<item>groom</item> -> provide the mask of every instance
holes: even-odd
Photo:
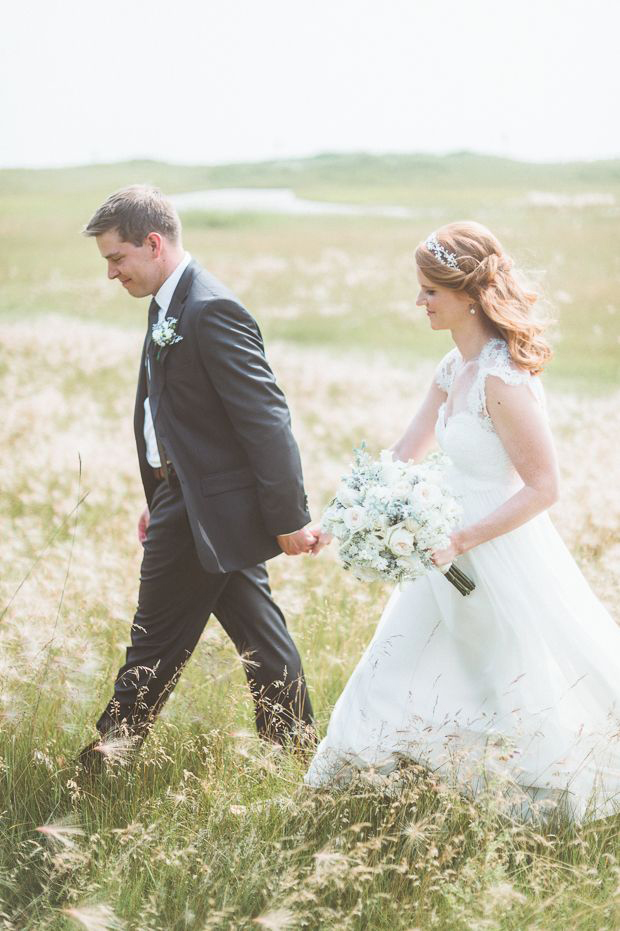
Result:
[[[291,431],[289,410],[267,361],[259,326],[237,298],[183,250],[179,217],[168,199],[151,186],[132,186],[111,194],[82,231],[95,239],[111,279],[116,279],[135,298],[152,295],[138,379],[134,424],[140,469],[147,503],[137,529],[144,547],[138,602],[125,662],[116,679],[113,696],[96,724],[101,736],[128,735],[141,742],[176,683],[211,614],[215,615],[241,655],[254,703],[257,730],[261,737],[281,743],[313,738],[313,714],[300,659],[281,612],[271,595],[265,561],[284,551],[288,556],[319,551],[319,530],[311,530],[298,447]],[[99,768],[99,739],[84,749],[79,757],[86,768]]]

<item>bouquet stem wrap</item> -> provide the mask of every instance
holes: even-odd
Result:
[[[471,579],[459,569],[455,564],[451,564],[448,570],[444,572],[446,579],[451,582],[461,595],[466,596],[470,594],[475,589],[475,585]]]

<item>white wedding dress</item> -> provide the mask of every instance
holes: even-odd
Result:
[[[468,793],[497,788],[525,818],[559,802],[573,818],[601,817],[620,809],[620,745],[618,738],[620,703],[620,630],[597,599],[545,512],[516,529],[472,549],[456,563],[475,582],[476,590],[465,598],[437,571],[393,591],[372,640],[335,705],[327,731],[303,780],[310,787],[346,784],[358,771],[370,768],[381,775],[391,772],[402,758],[421,762]],[[435,378],[447,397],[439,412],[435,437],[450,460],[449,484],[464,506],[464,527],[488,515],[523,485],[494,429],[485,404],[486,377],[493,375],[510,384],[527,383],[544,409],[544,396],[539,379],[514,366],[504,340],[494,339],[487,343],[478,358],[465,364],[455,348],[441,361]]]

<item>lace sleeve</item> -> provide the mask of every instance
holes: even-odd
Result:
[[[447,394],[449,393],[454,379],[459,351],[455,348],[446,354],[440,362],[436,370],[435,377],[435,381],[439,388]]]
[[[470,391],[468,401],[468,408],[479,417],[488,420],[489,416],[486,405],[486,380],[489,375],[498,377],[505,383],[511,385],[525,384],[529,387],[537,401],[544,408],[544,393],[539,380],[528,371],[519,368],[511,358],[507,345],[503,339],[493,340],[488,344],[480,358],[478,372]]]

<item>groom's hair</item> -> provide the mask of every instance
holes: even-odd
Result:
[[[112,193],[96,211],[82,231],[85,236],[97,236],[116,228],[121,240],[140,247],[150,232],[156,232],[175,243],[180,240],[181,224],[177,212],[169,199],[157,188],[147,185],[132,185]]]

